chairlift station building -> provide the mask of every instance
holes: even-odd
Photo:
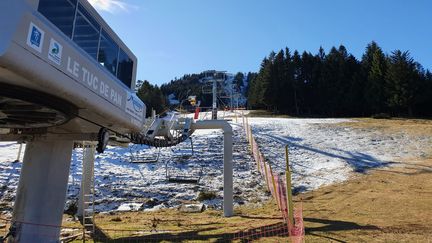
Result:
[[[1,2],[0,28],[2,32],[0,40],[0,127],[20,128],[37,127],[49,127],[61,124],[61,133],[82,133],[97,132],[99,128],[95,124],[105,127],[121,134],[140,130],[145,120],[145,105],[134,95],[137,59],[88,2],[84,0],[7,0]],[[26,108],[27,114],[22,113]]]
[[[27,145],[14,207],[12,242],[58,242],[60,230],[55,227],[44,227],[40,225],[61,225],[71,158],[74,141],[96,141],[101,128],[105,128],[118,136],[141,131],[145,121],[146,106],[134,93],[137,59],[134,55],[86,0],[2,0],[0,7],[0,140],[26,141]]]

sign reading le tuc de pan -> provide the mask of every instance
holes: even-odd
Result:
[[[119,85],[112,82],[108,83],[102,79],[86,66],[92,66],[90,65],[85,65],[88,61],[81,58],[74,57],[70,50],[71,55],[62,55],[67,53],[68,50],[63,48],[63,45],[58,41],[52,37],[49,39],[49,48],[47,58],[61,69],[66,71],[68,75],[73,77],[77,81],[81,82],[100,96],[102,96],[113,104],[122,109],[126,105],[124,101],[126,94],[123,90],[117,87]],[[32,22],[30,22],[27,38],[27,45],[41,54],[44,52],[43,47],[47,37],[42,29]],[[68,56],[65,59],[64,56]]]

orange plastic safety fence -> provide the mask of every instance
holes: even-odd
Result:
[[[249,242],[254,240],[263,239],[270,237],[283,237],[285,238],[289,236],[289,232],[287,224],[283,222],[257,227],[251,227],[249,222],[247,225],[239,225],[235,226],[245,228],[244,230],[232,233],[202,234],[195,231],[186,232],[182,231],[170,231],[144,230],[130,230],[102,229],[98,228],[94,233],[87,233],[78,227],[70,227],[47,225],[43,225],[31,223],[20,222],[20,227],[39,227],[40,231],[36,230],[32,230],[34,239],[43,239],[48,242],[68,241],[79,241],[90,240],[94,242],[157,242],[166,241],[170,242],[185,241],[191,242],[198,241],[207,241],[228,242],[232,241]],[[51,228],[58,228],[62,231],[60,238],[42,233],[46,227]],[[2,239],[10,230],[2,227],[1,231],[0,242],[4,240],[9,240],[12,238]],[[0,224],[10,226],[11,224],[10,220],[0,218]],[[20,234],[22,238],[25,235]]]
[[[287,229],[292,242],[302,242],[304,239],[304,229],[302,211],[302,207],[295,208],[294,213],[294,225],[289,219],[289,214],[287,196],[286,181],[285,176],[281,177],[273,172],[272,169],[271,164],[267,162],[260,150],[258,144],[255,139],[253,135],[252,130],[249,124],[247,118],[244,126],[247,140],[251,143],[251,149],[253,157],[257,164],[258,168],[257,168],[260,173],[264,178],[268,189],[271,194],[277,203],[285,222],[287,222]]]

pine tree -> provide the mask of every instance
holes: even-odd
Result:
[[[234,82],[233,80],[235,88],[235,89],[240,90],[240,89],[243,85],[244,78],[244,74],[242,72],[238,72],[234,77]]]
[[[250,88],[248,93],[249,103],[249,107],[257,109],[268,108],[266,101],[266,95],[268,87],[271,73],[271,69],[272,61],[265,57],[261,64],[260,71],[256,77],[252,80]],[[271,59],[271,54],[270,57]],[[273,57],[274,59],[274,54]]]
[[[292,60],[293,70],[293,78],[291,83],[292,87],[292,93],[293,107],[295,111],[295,114],[298,115],[300,114],[300,104],[299,99],[300,95],[298,93],[299,89],[299,85],[300,85],[303,79],[302,76],[302,61],[298,51],[296,50],[293,54]]]
[[[398,114],[408,114],[410,117],[413,113],[412,112],[414,96],[417,90],[416,85],[418,81],[418,76],[417,65],[411,57],[408,51],[403,52],[399,50],[395,50],[391,55],[388,60],[388,70],[386,74],[386,89],[388,100],[387,98],[387,103],[392,110]]]
[[[146,113],[147,117],[151,116],[151,111],[155,109],[156,113],[161,113],[166,107],[166,100],[158,86],[156,84],[155,86],[151,85],[149,81],[145,80],[142,83],[142,84],[137,93],[137,95],[145,104],[147,108]]]
[[[386,103],[385,84],[386,86],[385,78],[387,70],[387,65],[386,58],[381,48],[377,44],[376,42],[371,42],[367,47],[365,53],[362,58],[362,68],[364,73],[366,77],[365,97],[365,101],[369,111],[374,114],[378,113],[385,112],[386,108]]]

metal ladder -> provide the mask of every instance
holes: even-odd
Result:
[[[95,231],[94,218],[94,187],[92,186],[90,194],[87,194],[83,195],[84,200],[84,204],[85,206],[83,210],[82,224],[84,228],[85,234],[88,234],[93,235]]]
[[[81,190],[83,203],[82,217],[83,233],[83,240],[85,241],[86,234],[91,235],[89,236],[94,235],[95,231],[94,217],[95,195],[95,189],[94,172],[94,168],[92,165],[90,173],[82,173],[84,178],[84,174],[89,175],[90,175],[89,186],[89,190],[88,192],[84,192],[84,190]],[[88,149],[89,148],[94,149],[94,144],[88,143],[84,143],[84,149]]]

